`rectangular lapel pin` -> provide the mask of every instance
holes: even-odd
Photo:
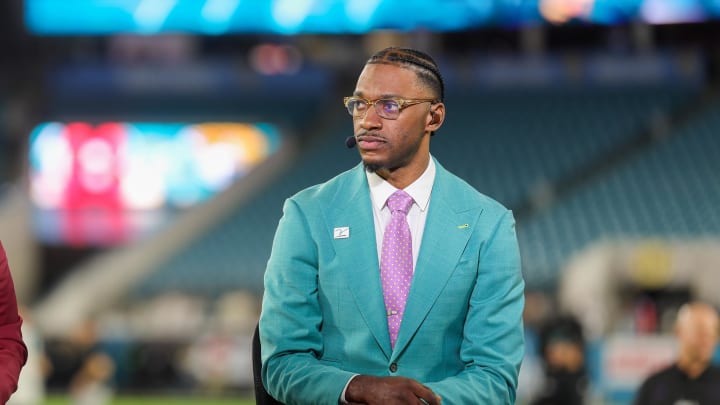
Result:
[[[334,239],[342,239],[349,238],[350,234],[349,227],[337,227],[335,228],[334,229]]]

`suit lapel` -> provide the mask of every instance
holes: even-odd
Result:
[[[331,235],[335,227],[349,227],[349,237],[345,239],[333,239],[333,245],[338,258],[346,266],[341,273],[346,285],[353,296],[359,312],[384,353],[389,359],[391,351],[380,278],[374,222],[370,195],[364,168],[360,165],[354,169],[352,177],[346,187],[342,187],[331,203],[328,218]]]
[[[438,168],[432,194],[420,252],[406,306],[393,357],[397,357],[412,338],[434,304],[455,269],[472,233],[472,227],[481,211],[477,206],[467,206],[466,202],[458,199],[458,195],[462,195],[464,190],[452,186],[452,176],[436,162]]]

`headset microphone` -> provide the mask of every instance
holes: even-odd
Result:
[[[357,142],[356,138],[353,136],[349,136],[351,137],[346,138],[345,143],[346,147],[350,149],[351,149],[356,146]]]

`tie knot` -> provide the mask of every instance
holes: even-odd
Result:
[[[388,208],[393,212],[399,211],[406,215],[408,212],[414,200],[411,196],[402,190],[397,190],[388,198],[387,203]]]

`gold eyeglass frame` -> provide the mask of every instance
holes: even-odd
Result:
[[[400,112],[404,109],[411,106],[427,102],[434,104],[439,101],[436,99],[414,99],[392,98],[382,98],[371,101],[361,97],[355,96],[351,96],[347,97],[344,97],[343,101],[347,111],[353,118],[360,118],[365,116],[369,110],[371,106],[375,108],[376,113],[382,118],[390,120],[396,120],[399,116]],[[384,112],[380,112],[376,106],[380,101],[395,101],[398,105],[398,117],[386,117]],[[348,105],[351,101],[363,101],[368,105],[368,109],[361,115],[356,115],[351,112]]]

